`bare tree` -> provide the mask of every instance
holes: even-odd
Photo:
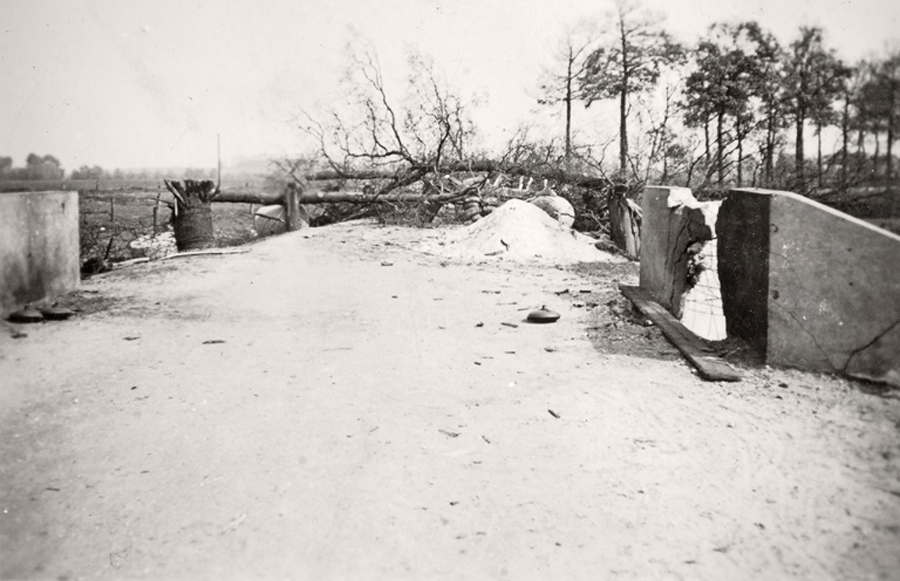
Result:
[[[342,84],[349,98],[348,108],[328,110],[323,121],[305,113],[301,129],[315,138],[319,155],[332,170],[348,177],[355,171],[375,168],[392,172],[394,176],[380,187],[380,193],[409,185],[445,165],[460,162],[470,156],[476,131],[468,113],[471,102],[466,102],[448,86],[438,73],[431,59],[417,53],[410,53],[408,61],[409,73],[404,94],[395,95],[384,78],[374,48],[348,44],[349,65]]]

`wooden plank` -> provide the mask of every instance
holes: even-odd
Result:
[[[710,354],[710,349],[703,340],[698,337],[689,330],[669,312],[653,300],[647,291],[639,287],[620,285],[620,291],[646,316],[659,327],[667,338],[686,358],[698,371],[699,375],[705,380],[714,381],[740,381],[742,377],[739,372],[718,357]]]
[[[162,260],[168,260],[170,259],[197,256],[220,255],[241,254],[249,252],[251,249],[244,247],[231,247],[229,248],[213,248],[194,251],[184,252],[169,255],[162,258]]]

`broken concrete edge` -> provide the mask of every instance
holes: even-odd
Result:
[[[743,339],[771,365],[837,374],[900,387],[900,273],[895,266],[900,262],[900,236],[791,192],[754,189],[734,189],[722,204],[718,226],[719,272],[728,334]]]
[[[689,188],[679,187],[647,186],[644,190],[642,202],[643,224],[641,230],[640,286],[648,291],[655,301],[679,318],[682,313],[684,298],[692,286],[688,275],[693,260],[702,246],[715,238],[715,225],[719,202],[701,202],[695,199]]]
[[[667,207],[674,208],[681,206],[692,208],[699,208],[702,204],[694,197],[690,188],[682,187],[649,186],[645,191],[648,189],[663,189],[667,190]]]
[[[839,218],[862,228],[894,239],[900,242],[900,235],[875,225],[862,219],[852,216],[815,200],[792,192],[779,190],[773,190],[758,188],[734,188],[729,191],[729,195],[737,193],[760,194],[779,197],[785,199],[793,200],[804,205],[821,211],[825,213]]]
[[[709,354],[707,345],[704,341],[689,330],[668,311],[655,301],[646,289],[627,285],[619,285],[620,292],[627,298],[662,331],[666,337],[685,357],[697,370],[702,379],[710,381],[720,381],[735,382],[742,380],[742,374],[731,365],[720,358]]]

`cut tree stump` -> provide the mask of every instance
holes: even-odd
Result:
[[[642,217],[640,207],[633,201],[627,198],[627,187],[623,185],[617,185],[610,189],[607,198],[607,206],[609,215],[610,235],[612,240],[625,256],[633,260],[639,259],[640,255],[641,225]]]
[[[220,190],[211,180],[185,180],[183,184],[177,181],[163,180],[167,188],[173,194],[174,200],[171,205],[173,212],[173,228],[176,242],[176,246],[179,251],[204,249],[215,246],[215,240],[211,209],[211,203]]]
[[[688,360],[698,371],[701,378],[711,381],[740,381],[742,377],[740,373],[717,356],[711,354],[711,350],[704,341],[695,335],[670,313],[652,299],[649,293],[639,287],[620,285],[620,291],[646,316],[659,327],[667,338]]]

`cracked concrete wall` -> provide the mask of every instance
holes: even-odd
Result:
[[[715,215],[707,210],[713,206],[696,201],[689,188],[652,186],[644,188],[642,206],[640,285],[661,305],[680,319],[682,312],[684,295],[689,291],[688,270],[692,256],[696,254],[703,243],[713,238]]]
[[[737,311],[750,312],[754,325],[734,327],[730,319],[728,328],[754,345],[764,345],[765,360],[771,364],[838,373],[900,386],[900,237],[793,193],[759,190],[733,190],[723,205],[719,218],[719,268],[726,313]],[[763,278],[759,251],[768,240],[768,276]],[[723,247],[746,247],[745,253],[723,256]],[[759,292],[765,292],[765,309],[759,313]],[[740,264],[735,260],[756,261],[760,264]],[[758,335],[761,326],[765,327],[765,340]]]
[[[78,197],[77,192],[0,193],[0,316],[4,316],[26,303],[65,293],[78,287],[80,283],[80,263]]]

